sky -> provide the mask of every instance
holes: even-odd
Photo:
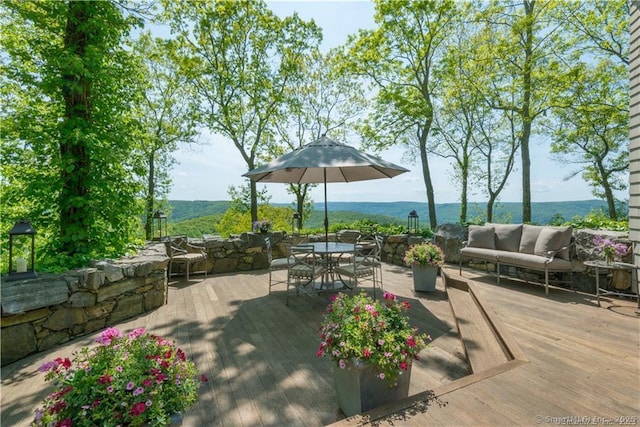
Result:
[[[173,186],[168,196],[169,200],[229,200],[228,186],[242,186],[246,180],[241,175],[247,171],[246,164],[232,142],[216,135],[203,134],[201,139],[205,144],[195,147],[183,147],[175,153],[177,163],[172,170]],[[348,35],[363,29],[374,28],[373,4],[365,0],[317,0],[277,1],[266,1],[273,12],[282,17],[290,15],[295,11],[305,20],[313,19],[323,30],[322,51],[345,43]],[[329,201],[380,202],[409,201],[426,202],[426,192],[419,159],[406,159],[401,148],[395,148],[376,154],[383,159],[404,167],[411,171],[389,179],[348,183],[329,183],[327,189]],[[593,199],[590,187],[581,179],[580,174],[564,182],[576,167],[552,159],[548,152],[549,143],[539,139],[533,139],[530,144],[531,164],[531,193],[533,202],[584,200]],[[451,179],[453,169],[447,160],[435,157],[430,160],[436,203],[459,203],[459,189]],[[517,165],[500,197],[501,202],[520,202],[522,198],[521,183],[521,169]],[[286,184],[258,184],[258,190],[266,187],[273,203],[290,203],[295,199],[286,192]],[[324,198],[322,185],[311,191],[311,198],[316,202],[322,202]],[[469,201],[483,202],[487,199],[485,195],[470,193]],[[358,148],[360,141],[340,141]],[[616,196],[628,200],[628,193],[622,192]]]

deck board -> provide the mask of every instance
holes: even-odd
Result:
[[[487,302],[508,333],[517,341],[529,361],[509,364],[509,369],[485,375],[465,377],[469,371],[444,286],[440,279],[435,293],[417,293],[412,290],[410,269],[384,264],[383,278],[385,289],[410,302],[412,322],[433,338],[430,348],[422,352],[412,371],[410,393],[424,398],[413,406],[391,407],[378,424],[416,426],[534,425],[536,416],[640,416],[640,319],[634,307],[636,301],[604,297],[602,307],[596,307],[595,296],[551,288],[549,297],[545,297],[544,288],[506,279],[497,285],[494,279],[470,270],[463,270],[463,276],[472,280],[478,295]],[[168,304],[143,316],[123,322],[117,326],[124,331],[142,327],[176,341],[209,379],[201,385],[199,402],[185,417],[184,426],[319,426],[333,423],[350,424],[338,410],[332,382],[332,363],[327,359],[316,357],[320,321],[330,299],[330,295],[290,297],[289,306],[285,305],[285,284],[277,285],[269,296],[267,271],[203,276],[194,275],[188,283],[183,280],[170,282]],[[29,357],[2,368],[2,385],[0,425],[27,427],[39,402],[51,390],[36,369],[44,362],[92,343],[94,334]],[[443,390],[434,399],[430,390]]]

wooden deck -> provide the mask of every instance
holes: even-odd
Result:
[[[338,409],[332,385],[331,361],[315,356],[319,342],[318,329],[329,296],[291,298],[289,307],[285,305],[284,285],[268,296],[267,272],[200,277],[171,284],[168,304],[149,314],[118,325],[124,332],[140,326],[176,341],[209,379],[201,388],[201,399],[193,410],[186,414],[184,426],[250,426],[273,425],[317,426],[335,423],[348,425],[371,421],[379,425],[517,425],[560,424],[564,421],[611,419],[610,425],[637,425],[640,417],[640,317],[633,301],[605,297],[601,308],[595,305],[595,296],[555,289],[545,298],[543,288],[507,280],[496,286],[493,278],[482,275],[473,282],[475,292],[490,308],[508,334],[518,343],[527,360],[513,360],[471,374],[442,281],[434,294],[415,294],[412,289],[410,269],[384,264],[384,288],[411,302],[412,322],[434,338],[430,349],[424,351],[412,371],[410,399],[400,404],[372,411],[364,416],[345,419]],[[75,349],[92,343],[93,335],[46,352],[37,354],[2,368],[0,425],[6,426],[28,426],[39,402],[51,390],[36,368],[55,356],[70,355]],[[465,279],[477,276],[474,272],[464,271]]]

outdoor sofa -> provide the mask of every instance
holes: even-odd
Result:
[[[571,254],[571,248],[573,244],[573,227],[540,226],[525,224],[503,224],[487,223],[483,226],[473,225],[468,226],[468,240],[464,242],[460,251],[459,270],[462,275],[462,258],[496,263],[497,283],[500,283],[500,271],[501,265],[508,265],[527,270],[544,271],[544,280],[545,294],[548,295],[549,281],[549,273],[572,273],[573,269]]]

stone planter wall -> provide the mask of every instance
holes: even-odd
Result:
[[[104,328],[162,306],[166,302],[167,292],[166,267],[169,261],[163,244],[151,244],[135,256],[115,261],[94,262],[91,267],[58,274],[39,274],[35,279],[8,282],[3,280],[1,291],[1,361],[3,366],[20,359],[32,353],[45,350],[75,338]]]

